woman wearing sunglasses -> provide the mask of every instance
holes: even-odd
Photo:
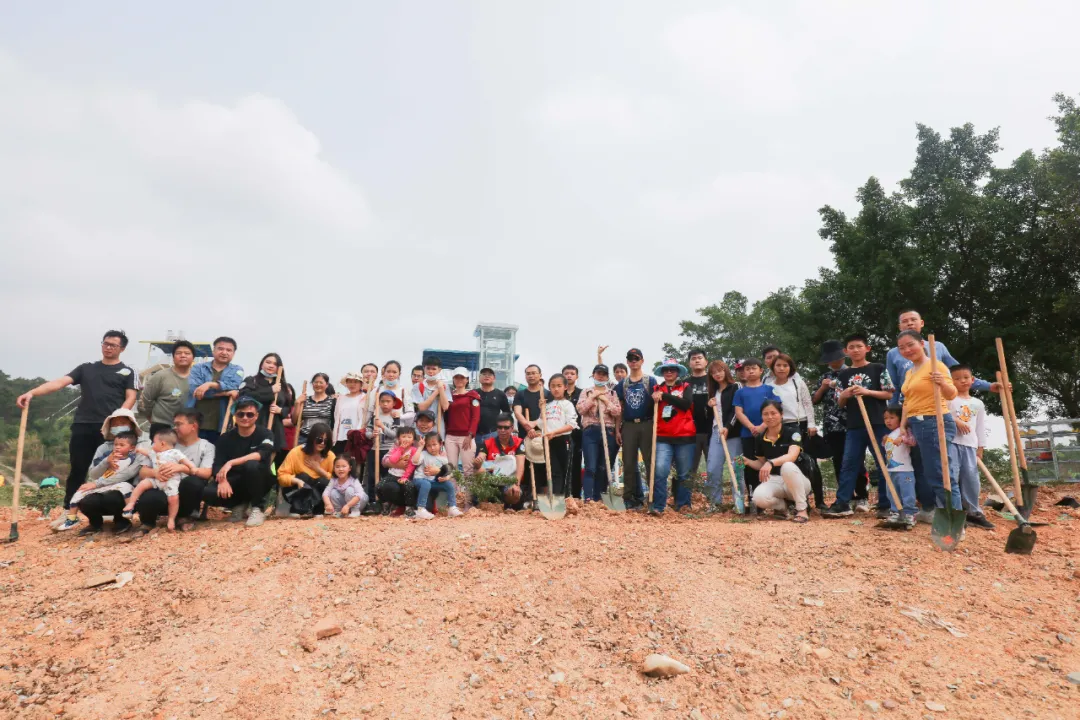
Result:
[[[331,440],[332,432],[328,424],[320,422],[315,424],[309,429],[305,444],[294,448],[289,452],[278,472],[278,483],[283,489],[284,499],[290,504],[290,513],[309,517],[316,513],[322,514],[324,506],[322,495],[332,478],[335,456],[331,449],[332,444]]]

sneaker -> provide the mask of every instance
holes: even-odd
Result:
[[[456,506],[448,508],[447,512],[447,516],[453,518],[459,517],[465,514]]]
[[[252,507],[245,526],[250,527],[257,527],[262,525],[265,520],[265,514],[263,510],[256,507]]]
[[[362,513],[360,509],[354,507],[349,513],[348,518],[357,518],[361,517]]]
[[[837,501],[821,511],[822,516],[828,518],[836,518],[845,517],[853,515],[853,512],[848,503]]]
[[[865,513],[869,512],[869,502],[865,499],[857,499],[854,507],[854,511],[860,513]]]
[[[905,515],[904,518],[905,530],[913,530],[916,524],[916,520],[914,516],[910,515]]]
[[[73,518],[65,516],[62,522],[55,527],[56,531],[65,531],[70,530],[76,527],[81,523],[77,516]]]
[[[968,514],[966,518],[967,524],[984,529],[989,530],[995,529],[995,525],[988,520],[981,512],[977,514]]]
[[[421,520],[427,520],[434,519],[435,516],[431,513],[425,508],[419,507],[416,511],[414,517]]]
[[[235,523],[243,522],[245,519],[245,514],[249,506],[247,503],[240,503],[232,508],[232,510],[228,522]]]
[[[77,535],[81,537],[87,536],[91,536],[101,531],[103,528],[91,526],[87,526],[79,531]],[[66,529],[65,527],[60,529]]]
[[[663,512],[662,510],[658,510],[654,508],[650,508],[647,513],[651,516],[658,517],[662,516]]]
[[[917,511],[915,516],[915,520],[920,523],[929,524],[933,524],[934,510],[924,510]]]
[[[127,520],[122,520],[114,521],[113,533],[116,535],[124,534],[132,529],[133,523]],[[147,533],[151,528],[145,524],[140,527],[147,528]]]
[[[877,510],[876,514],[876,518],[880,520],[891,520],[894,515],[898,517],[899,513],[892,512],[892,511],[888,509],[882,508]]]
[[[891,525],[899,525],[901,520],[899,512],[887,512],[883,518],[879,510],[878,517],[883,520],[887,523]]]

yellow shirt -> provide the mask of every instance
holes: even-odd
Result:
[[[305,457],[302,446],[292,448],[278,471],[278,481],[280,486],[291,487],[296,484],[295,477],[300,474],[306,474],[312,477],[316,477],[316,473],[305,463]],[[327,456],[319,463],[323,470],[332,475],[335,456],[333,452],[328,452]]]
[[[931,415],[935,414],[934,403],[934,384],[930,377],[932,370],[932,365],[928,358],[919,366],[914,366],[907,371],[901,390],[904,397],[904,409],[909,417],[919,415]],[[944,375],[945,380],[948,385],[953,385],[949,368],[939,360],[936,369]],[[944,415],[950,412],[943,392],[941,398],[941,408]]]

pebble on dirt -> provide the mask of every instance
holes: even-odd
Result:
[[[672,677],[691,672],[689,667],[665,655],[651,654],[644,659],[642,667],[642,673],[648,676],[662,678]]]

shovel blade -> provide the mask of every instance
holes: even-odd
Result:
[[[562,519],[566,513],[565,497],[542,495],[538,499],[537,506],[542,515],[547,519],[552,520]]]
[[[945,492],[945,507],[935,509],[931,530],[931,540],[942,550],[948,552],[954,551],[958,545],[966,522],[966,513],[962,510],[952,509],[951,492]]]
[[[1029,519],[1032,511],[1035,507],[1037,502],[1038,486],[1024,483],[1021,487],[1021,500],[1023,504],[1017,508],[1022,516],[1026,519]]]
[[[601,493],[601,500],[608,509],[617,512],[625,512],[626,508],[622,497],[609,492]]]
[[[1031,555],[1037,539],[1037,534],[1027,523],[1010,531],[1004,552],[1011,554]]]

